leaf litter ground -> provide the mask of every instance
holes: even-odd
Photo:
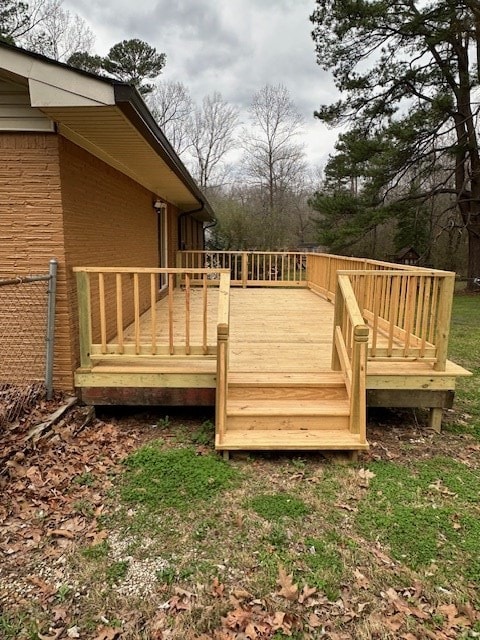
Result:
[[[369,426],[370,451],[356,464],[338,464],[320,455],[241,455],[226,464],[212,451],[213,427],[203,416],[181,415],[172,417],[119,411],[99,416],[82,429],[86,408],[75,407],[60,426],[53,426],[35,445],[24,436],[62,401],[58,399],[2,433],[0,528],[0,637],[45,640],[79,638],[99,640],[132,639],[232,639],[329,638],[333,640],[364,638],[441,639],[479,637],[478,513],[479,443],[471,434],[452,429],[440,436],[427,431],[414,413],[375,412]]]
[[[8,640],[81,638],[97,640],[178,639],[246,640],[292,638],[437,640],[480,637],[479,603],[480,557],[479,479],[480,397],[478,390],[480,335],[477,296],[456,296],[451,337],[452,355],[476,375],[460,381],[455,410],[447,412],[444,433],[438,436],[424,429],[425,417],[416,413],[370,412],[368,436],[372,448],[355,464],[339,465],[320,455],[240,455],[227,466],[212,452],[213,428],[209,421],[190,412],[168,416],[122,409],[90,421],[87,408],[74,407],[54,425],[41,428],[38,439],[27,436],[65,401],[58,396],[53,403],[43,403],[16,424],[2,430],[0,437],[0,638]]]

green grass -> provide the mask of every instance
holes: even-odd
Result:
[[[258,495],[246,502],[246,505],[252,509],[259,515],[269,521],[279,521],[286,517],[295,519],[307,515],[310,511],[306,504],[300,499],[287,493],[279,493],[275,494],[262,494]]]
[[[109,547],[108,542],[104,541],[98,544],[83,548],[82,554],[86,559],[91,560],[99,560],[103,559],[107,557],[109,552]]]
[[[32,620],[28,614],[19,613],[17,614],[11,614],[7,613],[0,613],[0,638],[3,640],[38,640],[38,627],[34,620]]]
[[[445,580],[451,582],[457,574],[459,566],[463,566],[464,575],[479,585],[480,529],[479,491],[480,471],[471,469],[459,462],[447,458],[439,457],[417,463],[410,468],[395,463],[377,462],[368,466],[375,476],[371,481],[369,492],[361,502],[357,517],[357,526],[362,535],[372,540],[379,540],[390,549],[393,557],[415,570],[428,573],[427,569],[433,565],[437,567],[436,580],[442,575]]]
[[[106,579],[109,584],[115,584],[120,582],[127,574],[129,565],[129,561],[117,561],[109,565],[106,569]]]
[[[343,573],[343,564],[339,549],[341,545],[341,540],[340,536],[330,534],[321,539],[315,538],[306,538],[305,545],[307,549],[303,559],[308,568],[305,578],[309,586],[317,588],[324,592],[331,602],[338,598],[340,593],[339,588]]]
[[[141,504],[151,511],[157,511],[167,508],[174,508],[178,511],[190,511],[194,503],[207,501],[220,492],[232,486],[238,475],[233,468],[215,455],[197,455],[194,449],[188,448],[162,450],[162,443],[154,441],[140,449],[125,460],[126,471],[120,493],[124,502]]]
[[[449,357],[472,372],[474,376],[467,378],[459,378],[457,382],[456,405],[457,412],[463,412],[467,415],[466,419],[460,417],[446,425],[449,431],[473,433],[480,440],[480,387],[479,383],[480,371],[480,324],[479,320],[480,314],[480,295],[457,295],[454,299],[453,311],[449,344]]]

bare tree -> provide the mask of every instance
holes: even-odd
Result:
[[[253,96],[250,112],[251,127],[243,131],[244,162],[247,176],[267,193],[267,211],[272,215],[275,209],[281,208],[283,196],[302,174],[306,168],[303,146],[297,142],[297,137],[301,132],[303,119],[290,97],[288,90],[282,85],[271,86],[267,84]]]
[[[205,97],[201,107],[195,111],[190,132],[191,153],[193,160],[193,172],[203,190],[210,186],[214,178],[218,180],[221,174],[225,169],[225,157],[232,148],[234,141],[235,132],[238,122],[238,112],[236,108],[224,100],[219,92],[215,92],[210,96]]]
[[[93,46],[95,37],[91,29],[81,17],[62,7],[62,0],[44,0],[39,10],[39,18],[36,26],[25,35],[25,46],[30,49],[44,54],[56,60],[67,61],[73,53],[79,51],[89,52]]]
[[[152,93],[148,95],[147,101],[152,112],[157,122],[164,132],[167,138],[179,155],[181,155],[187,150],[190,145],[189,129],[192,123],[192,118],[194,110],[194,106],[188,90],[183,83],[179,82],[164,81],[157,83]]]
[[[43,21],[49,16],[51,9],[50,3],[45,0],[34,0],[28,3],[17,0],[0,0],[0,39],[12,44],[16,44],[20,46],[27,46],[27,39],[30,33],[39,28]]]

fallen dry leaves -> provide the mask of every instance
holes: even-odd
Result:
[[[248,584],[229,584],[227,579],[216,577],[190,591],[175,586],[167,594],[158,593],[161,602],[148,619],[133,605],[115,613],[116,624],[106,619],[88,634],[74,618],[70,607],[56,600],[57,586],[39,570],[58,559],[75,544],[98,544],[108,538],[108,533],[98,522],[104,511],[104,495],[111,485],[110,476],[116,473],[119,461],[138,445],[139,435],[135,430],[125,430],[117,423],[94,420],[84,427],[86,409],[76,407],[37,440],[25,438],[30,431],[58,407],[43,402],[28,418],[4,430],[1,435],[0,462],[0,555],[0,606],[28,603],[33,594],[47,621],[38,634],[39,640],[65,640],[70,637],[85,640],[129,640],[142,637],[158,640],[269,640],[277,635],[302,637],[306,640],[323,637],[327,640],[349,640],[357,638],[357,626],[375,624],[378,632],[370,637],[410,640],[449,640],[463,636],[480,620],[479,614],[470,604],[432,603],[425,594],[421,581],[415,579],[406,587],[398,587],[398,562],[391,559],[380,545],[369,547],[371,565],[354,567],[349,584],[340,585],[342,593],[336,602],[329,601],[325,594],[300,580],[280,566],[275,590],[267,595],[250,593]],[[355,500],[367,490],[374,474],[365,467],[356,472],[356,493],[335,506],[346,512],[356,511]],[[217,621],[208,633],[197,634],[193,627],[196,616],[214,616]],[[374,573],[377,568],[391,578],[380,591],[376,585]],[[444,485],[439,481],[430,486],[431,491],[445,493]],[[303,472],[289,478],[299,482],[308,481]],[[389,459],[397,456],[389,448],[381,453]]]
[[[53,596],[57,589],[48,578],[41,575],[44,569],[48,571],[56,560],[77,543],[96,544],[108,535],[98,526],[98,519],[103,511],[104,492],[111,484],[107,475],[114,473],[119,462],[137,444],[134,435],[124,432],[116,425],[93,420],[82,428],[88,408],[74,407],[57,423],[36,440],[28,437],[29,431],[51,414],[61,403],[61,398],[54,402],[43,402],[27,416],[15,424],[4,427],[1,434],[0,461],[0,554],[2,561],[0,568],[0,604],[6,603],[10,606],[27,601],[32,593],[46,607],[52,606]],[[64,616],[61,635],[55,627],[44,638],[75,637],[76,630],[67,626],[68,616]]]

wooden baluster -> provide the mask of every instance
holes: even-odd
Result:
[[[169,351],[170,355],[174,355],[174,274],[170,273],[168,275],[168,323],[169,345]]]
[[[428,328],[429,316],[431,308],[430,306],[431,302],[431,295],[433,283],[432,278],[429,277],[426,283],[423,306],[422,322],[421,329],[421,339],[420,356],[424,357],[425,354],[426,344],[428,333]]]
[[[150,273],[150,297],[151,319],[151,351],[152,355],[156,355],[157,351],[157,347],[156,338],[157,334],[156,323],[156,318],[157,290],[157,279],[155,273]]]
[[[116,310],[117,330],[118,342],[117,353],[122,354],[124,353],[124,339],[123,316],[123,301],[122,278],[122,274],[117,272],[116,277]]]
[[[359,275],[358,291],[358,295],[357,300],[362,316],[366,315],[365,314],[366,302],[366,287],[365,276]]]
[[[205,356],[208,352],[208,287],[207,278],[206,274],[203,274],[203,352]]]
[[[435,332],[437,316],[438,310],[437,309],[439,288],[440,282],[438,277],[434,277],[433,279],[431,308],[428,335],[428,340],[430,343],[434,343],[435,337]]]
[[[190,355],[190,274],[186,274],[185,277],[185,351],[186,355]]]
[[[334,319],[332,353],[332,359],[331,368],[335,371],[340,371],[341,369],[340,359],[338,353],[336,345],[336,327],[343,327],[345,314],[345,301],[342,292],[338,283],[335,296]]]
[[[222,323],[217,326],[217,377],[216,400],[216,432],[219,446],[223,443],[226,425],[226,411],[228,383],[228,349],[229,329],[228,325]]]
[[[387,355],[391,357],[393,350],[393,345],[394,331],[396,324],[396,320],[398,309],[398,302],[400,287],[400,280],[398,276],[393,276],[391,280],[392,280],[392,287],[390,296],[389,313],[389,325],[388,340]]]
[[[133,289],[134,297],[134,324],[135,346],[135,353],[138,355],[140,352],[140,308],[139,285],[139,274],[134,272],[134,285]]]
[[[381,302],[379,312],[379,317],[386,319],[386,294],[388,278],[388,277],[383,276],[385,277],[382,277],[382,286],[380,296],[380,300]]]
[[[423,313],[423,307],[425,300],[425,276],[419,276],[419,285],[416,303],[415,322],[415,335],[419,338],[421,338],[421,328]]]
[[[399,303],[398,320],[398,326],[405,329],[405,316],[406,308],[407,292],[408,278],[402,275],[401,280],[401,287]]]
[[[403,353],[404,357],[408,357],[410,353],[410,349],[411,337],[413,329],[415,305],[415,299],[417,291],[417,278],[414,276],[407,276],[408,280],[406,298],[405,317],[404,327],[405,331],[405,341]]]
[[[101,342],[101,354],[107,354],[106,335],[106,316],[105,293],[105,287],[104,274],[99,272],[98,277],[99,303],[100,328]]]
[[[382,294],[383,286],[385,278],[377,277],[372,277],[371,279],[373,282],[374,287],[373,292],[373,321],[372,344],[370,351],[371,356],[374,357],[376,356],[376,352],[378,336],[378,324]]]

